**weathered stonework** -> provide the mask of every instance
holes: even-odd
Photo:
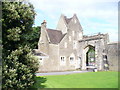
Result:
[[[111,50],[112,46],[108,45],[109,39],[108,34],[102,34],[98,33],[97,35],[87,36],[83,35],[83,30],[78,19],[76,15],[75,15],[71,18],[67,18],[66,16],[62,15],[61,15],[56,30],[52,30],[47,28],[46,26],[46,22],[44,21],[41,25],[41,35],[38,44],[38,48],[37,53],[45,53],[39,55],[39,59],[42,60],[42,64],[41,64],[38,72],[46,72],[57,71],[76,70],[76,69],[85,70],[88,68],[96,68],[99,70],[104,70],[104,65],[107,63],[104,62],[110,62],[106,64],[108,64],[110,65],[110,70],[116,70],[117,66],[114,66],[118,63],[116,63],[117,59],[117,54],[116,56],[112,55],[107,51],[110,50]],[[92,47],[95,53],[94,58],[90,58],[95,62],[89,61],[87,54],[91,47]],[[114,65],[113,66],[109,63],[115,61]],[[108,58],[104,58],[105,55]],[[93,65],[87,65],[89,63]],[[116,49],[114,45],[113,47]],[[44,56],[44,57],[42,56],[43,54]],[[116,51],[115,52],[116,54]],[[91,62],[93,63],[90,63]]]
[[[120,55],[118,53],[119,49],[118,48],[118,43],[116,42],[114,43],[109,43],[107,49],[107,53],[109,64],[109,69],[112,71],[118,71],[118,65],[120,64],[120,60],[118,63],[119,58],[117,57],[120,57]]]

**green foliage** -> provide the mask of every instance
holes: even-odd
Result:
[[[27,47],[29,46],[24,46],[26,47],[18,47],[20,48],[16,50],[11,52],[10,55],[8,55],[3,63],[3,79],[2,84],[3,82],[3,88],[7,89],[9,88],[20,89],[18,88],[23,89],[27,87],[32,86],[34,83],[34,74],[33,74],[38,68],[38,60],[36,59],[35,58],[32,54],[30,48]]]
[[[31,32],[30,32],[23,36],[26,40],[24,44],[27,44],[30,48],[35,49],[39,48],[36,46],[38,46],[38,42],[39,40],[41,27],[37,26],[38,27],[32,27],[32,28]],[[32,43],[31,44],[31,42],[32,42]]]
[[[23,36],[31,32],[32,30],[32,26],[34,22],[34,20],[35,14],[34,9],[32,5],[28,3],[29,4],[25,4],[21,2],[3,2],[2,5],[2,28],[3,36],[2,34],[3,40],[3,48],[9,49],[10,50],[14,50],[20,46],[22,46],[26,40],[27,39]]]
[[[16,90],[20,89],[24,89],[29,87],[33,85],[35,81],[35,72],[37,71],[38,67],[38,61],[32,54],[32,52],[29,46],[31,42],[26,37],[26,36],[29,37],[28,35],[32,33],[33,29],[32,26],[34,22],[35,13],[34,10],[33,6],[29,3],[26,4],[22,2],[2,2],[2,26],[3,32],[2,36],[3,42],[2,40],[3,49],[2,53],[3,52],[2,56],[3,60],[3,67],[2,72],[3,76],[2,81],[3,86],[2,88],[7,90],[8,89]],[[25,42],[28,41],[29,43]]]
[[[19,27],[15,27],[17,28],[8,29],[7,33],[8,32],[7,38],[9,39],[7,40],[15,41],[19,41],[20,39],[20,34],[21,32]]]
[[[95,58],[95,52],[94,48],[90,48],[88,51],[88,57],[91,58]]]

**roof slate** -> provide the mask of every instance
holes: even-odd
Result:
[[[51,43],[56,44],[60,43],[60,42],[64,36],[65,35],[61,33],[63,32],[57,30],[51,29],[46,29],[47,32]]]
[[[36,56],[47,56],[45,54],[37,50],[33,50],[32,53]]]
[[[48,34],[48,38],[49,36],[50,41],[52,44],[56,44],[60,43],[60,42],[65,35],[66,34],[62,34],[62,32],[58,30],[50,29],[46,29],[46,30]],[[64,18],[67,24],[69,24],[69,22],[70,22],[72,18],[67,18],[65,15]]]

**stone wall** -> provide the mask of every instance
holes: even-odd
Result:
[[[68,37],[70,36],[66,35],[62,40],[59,45],[59,59],[60,61],[60,57],[63,56],[65,57],[65,65],[61,65],[61,63],[59,67],[60,67],[60,71],[62,71],[66,70],[64,71],[69,70],[75,70],[75,65],[70,65],[70,61],[69,58],[72,53],[74,53],[75,55],[73,48],[73,38],[71,35],[71,40],[70,42]],[[67,47],[65,47],[65,43],[67,43],[67,46],[66,44]],[[75,60],[74,61],[75,63]]]
[[[79,41],[79,46],[80,44],[79,48],[80,52],[79,51],[80,55],[81,59],[82,57],[82,70],[86,70],[86,52],[88,51],[87,48],[88,47],[90,46],[88,45],[95,47],[95,58],[98,70],[103,70],[103,60],[102,62],[103,58],[102,60],[103,56],[102,58],[103,52],[103,51],[106,47],[106,43],[107,45],[106,41],[107,41],[105,37],[106,37],[106,34],[97,34],[99,35],[87,36],[83,38],[83,39]]]
[[[118,43],[111,43],[109,44],[108,45],[107,50],[107,54],[109,66],[109,70],[114,71],[118,71]]]
[[[59,50],[58,52],[59,48],[59,45],[55,44],[49,44],[49,51],[48,49],[49,53],[48,56],[49,54],[49,58],[44,58],[43,61],[43,65],[40,65],[38,73],[39,72],[46,72],[59,71],[59,62],[60,64],[59,59]]]

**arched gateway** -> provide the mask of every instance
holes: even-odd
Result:
[[[79,42],[79,54],[82,58],[82,62],[81,69],[84,70],[88,69],[89,68],[97,68],[99,70],[103,70],[104,66],[103,58],[103,54],[105,50],[107,43],[106,41],[107,37],[107,36],[103,34],[99,34],[97,35],[85,37],[81,40]]]
[[[94,47],[90,45],[89,45],[85,48],[89,48],[88,49],[86,53],[86,66],[95,66],[96,65],[95,54],[95,47]]]

